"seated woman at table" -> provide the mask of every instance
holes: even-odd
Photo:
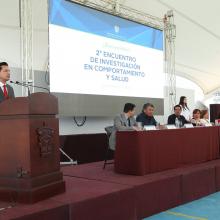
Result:
[[[191,120],[192,125],[193,123],[193,126],[202,126],[201,117],[201,111],[198,109],[194,109],[193,112],[193,118]]]
[[[202,110],[201,113],[201,117],[200,122],[201,120],[202,125],[209,125],[210,123],[209,118],[209,114],[208,110]]]

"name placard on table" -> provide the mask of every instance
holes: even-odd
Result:
[[[156,126],[152,125],[146,125],[145,127],[144,125],[144,130],[147,131],[157,130]]]

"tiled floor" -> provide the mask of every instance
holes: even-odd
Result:
[[[153,216],[148,218],[143,219],[145,220],[190,220],[188,219],[195,220],[220,220],[220,192],[219,192],[203,198],[192,202],[172,209]]]

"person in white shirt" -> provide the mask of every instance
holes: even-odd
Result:
[[[209,113],[208,110],[202,110],[201,113],[201,119],[200,120],[203,126],[204,125],[205,126],[206,125],[210,125],[209,117]]]
[[[182,110],[182,111],[181,115],[184,116],[187,121],[190,122],[192,118],[191,112],[187,104],[187,97],[183,96],[180,97],[179,105],[181,106]]]
[[[193,118],[191,120],[192,125],[193,123],[193,126],[202,126],[201,117],[201,111],[198,109],[194,109],[193,112]]]

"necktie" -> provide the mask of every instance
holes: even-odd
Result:
[[[3,91],[5,99],[9,98],[8,97],[8,93],[6,87],[6,85],[3,85]]]
[[[128,118],[128,125],[130,128],[131,125],[130,118]]]

